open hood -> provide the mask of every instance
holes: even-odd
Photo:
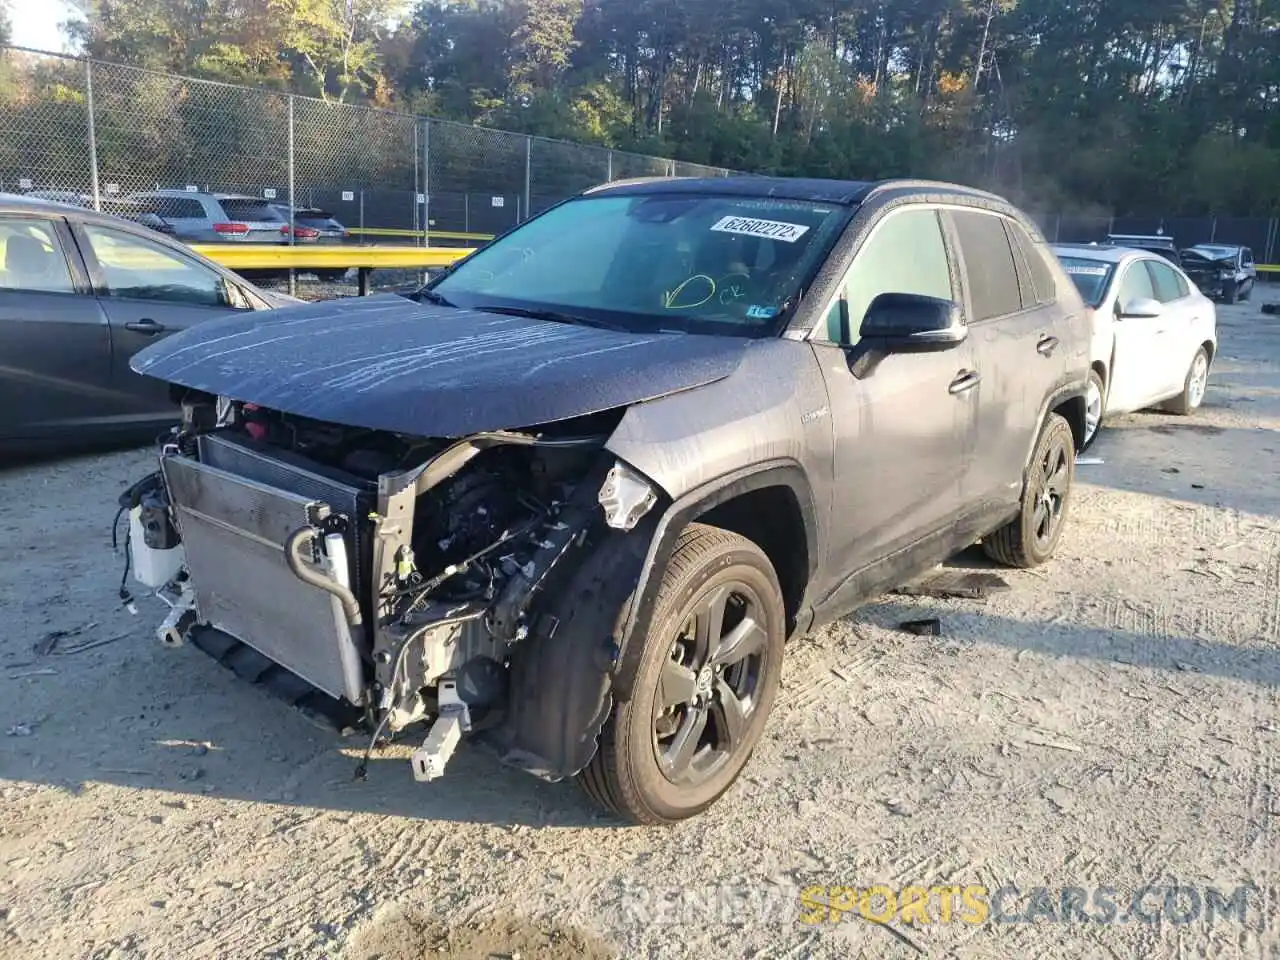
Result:
[[[131,367],[139,374],[301,416],[352,426],[427,436],[456,437],[487,430],[510,429],[567,419],[639,402],[713,382],[732,373],[752,341],[742,338],[674,334],[636,334],[417,303],[395,295],[329,301],[277,311],[239,314],[200,323],[150,346],[133,357]]]

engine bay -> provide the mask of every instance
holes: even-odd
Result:
[[[162,450],[161,467],[174,535],[186,553],[180,576],[164,587],[186,632],[213,631],[238,641],[328,693],[360,707],[372,749],[380,738],[430,718],[431,731],[412,762],[418,780],[438,777],[463,732],[502,721],[511,649],[529,636],[539,597],[596,525],[629,529],[657,498],[647,484],[606,453],[603,446],[617,421],[616,411],[533,430],[498,431],[461,438],[420,438],[311,420],[250,404],[203,396],[183,399],[183,425]],[[179,632],[172,617],[165,623],[170,638]]]

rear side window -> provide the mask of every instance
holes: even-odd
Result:
[[[266,221],[280,221],[284,219],[279,211],[274,208],[271,204],[261,201],[241,199],[224,199],[219,201],[229,220],[243,222]]]
[[[1253,265],[1253,256],[1252,252],[1249,248],[1245,248],[1242,253],[1242,261],[1243,265],[1248,266]]]
[[[969,322],[979,322],[1019,312],[1023,307],[1018,275],[1012,250],[1001,218],[995,215],[970,211],[953,211],[951,215],[956,228],[963,253],[973,315]]]
[[[1057,298],[1056,284],[1052,273],[1045,260],[1045,256],[1052,255],[1044,243],[1035,243],[1022,227],[1011,221],[1006,220],[1004,224],[1009,237],[1029,275],[1030,300],[1024,294],[1024,307],[1054,303]]]
[[[1156,299],[1162,303],[1168,303],[1179,299],[1186,294],[1182,291],[1185,289],[1175,271],[1166,263],[1152,260],[1145,263],[1150,272]]]
[[[199,201],[187,198],[169,197],[145,198],[139,201],[140,206],[147,211],[155,213],[165,218],[180,219],[201,219],[206,216],[203,206]]]
[[[48,222],[24,218],[0,219],[0,289],[49,293],[74,293],[74,285],[65,255],[52,224]]]

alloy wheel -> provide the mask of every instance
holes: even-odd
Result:
[[[1038,484],[1033,521],[1034,538],[1042,546],[1052,543],[1062,522],[1070,477],[1070,460],[1075,454],[1064,441],[1058,440],[1049,447],[1038,466],[1037,474]]]
[[[712,776],[738,752],[758,705],[767,640],[760,600],[749,586],[739,582],[721,583],[710,588],[694,602],[673,642],[660,677],[653,708],[653,743],[660,770],[671,783],[694,787]]]

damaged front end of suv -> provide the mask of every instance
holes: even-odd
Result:
[[[578,775],[590,760],[609,714],[629,598],[650,558],[655,526],[671,499],[661,486],[609,448],[610,438],[637,404],[724,378],[738,363],[746,341],[712,337],[630,336],[581,326],[430,306],[390,296],[293,309],[288,316],[231,319],[157,344],[134,359],[136,371],[168,381],[183,418],[161,449],[159,470],[126,493],[133,575],[173,606],[157,634],[168,645],[196,644],[238,674],[341,726],[363,727],[374,744],[419,723],[427,726],[411,765],[418,780],[438,778],[464,733],[479,733],[507,762],[550,781]]]

